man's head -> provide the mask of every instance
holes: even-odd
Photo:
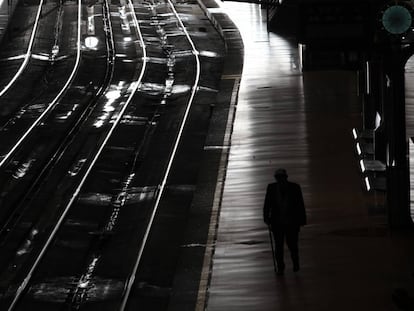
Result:
[[[281,168],[280,168],[276,170],[274,174],[275,179],[279,182],[283,182],[287,181],[288,175],[287,176],[287,171],[285,169]]]

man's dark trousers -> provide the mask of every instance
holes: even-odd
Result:
[[[280,225],[276,226],[272,226],[272,231],[274,236],[275,244],[275,254],[278,270],[283,271],[285,267],[284,260],[284,239],[286,239],[286,243],[290,252],[290,253],[294,267],[299,267],[298,241],[299,230],[299,226]]]

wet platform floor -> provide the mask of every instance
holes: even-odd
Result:
[[[269,310],[286,311],[399,310],[391,299],[395,289],[404,288],[414,297],[414,237],[409,234],[393,233],[388,230],[383,194],[364,193],[351,131],[353,127],[361,127],[361,116],[356,86],[357,78],[355,72],[311,72],[304,74],[299,71],[296,45],[266,30],[265,13],[257,5],[225,2],[222,6],[240,29],[245,47],[245,59],[220,214],[207,303],[207,310],[265,311]],[[267,184],[273,181],[273,171],[281,166],[288,170],[289,180],[299,183],[303,190],[309,224],[301,230],[300,243],[301,271],[293,274],[287,252],[285,254],[287,269],[284,276],[275,276],[267,229],[262,220],[262,207]]]

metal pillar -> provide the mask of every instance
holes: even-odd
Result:
[[[387,51],[384,60],[384,68],[386,76],[386,96],[384,109],[386,118],[385,123],[385,128],[387,140],[387,201],[389,221],[391,229],[402,229],[411,225],[411,221],[409,203],[409,183],[408,160],[408,153],[406,133],[405,94],[405,66],[407,59],[399,41],[393,42]]]

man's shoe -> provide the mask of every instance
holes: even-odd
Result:
[[[277,267],[275,271],[277,276],[278,275],[279,276],[284,274],[285,266],[285,264],[283,263],[279,263],[278,262]]]

